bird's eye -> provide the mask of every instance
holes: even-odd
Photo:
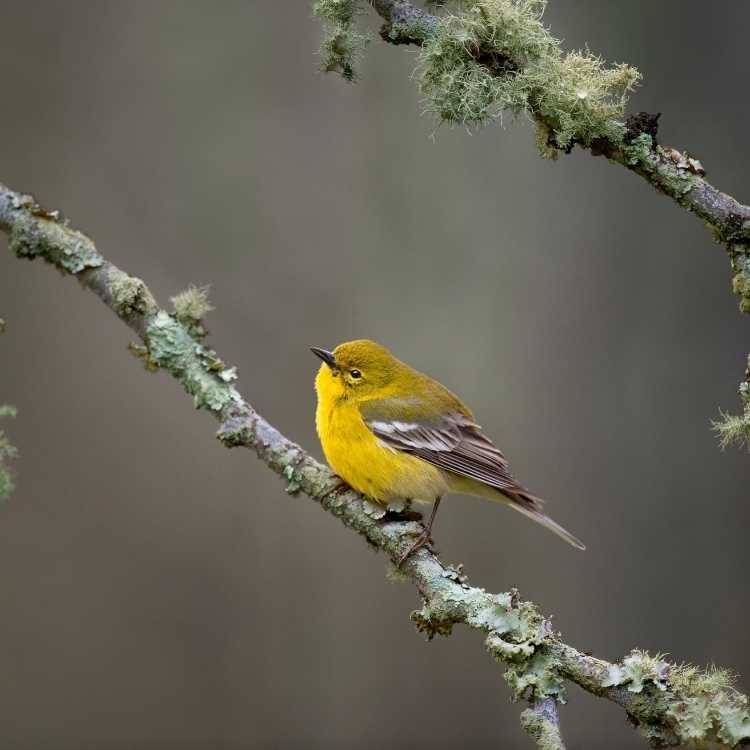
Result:
[[[360,371],[356,369],[352,369],[351,371],[350,369],[350,376],[354,379],[358,379],[362,377],[361,373]]]

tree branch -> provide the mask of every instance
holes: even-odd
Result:
[[[533,702],[531,707],[525,710],[521,715],[521,722],[524,729],[535,741],[541,750],[565,750],[565,746],[561,732],[557,704],[554,699],[549,698]]]
[[[565,701],[565,680],[575,683],[588,692],[620,704],[653,746],[712,741],[726,748],[750,742],[750,716],[747,697],[734,689],[729,673],[674,665],[635,650],[620,663],[611,663],[589,656],[564,643],[534,604],[520,600],[517,590],[496,594],[471,586],[461,569],[443,563],[429,549],[422,549],[391,575],[413,581],[422,599],[422,607],[410,615],[418,630],[430,638],[450,634],[454,625],[463,624],[483,634],[489,654],[508,667],[505,676],[514,697],[532,700],[532,707],[523,713],[523,725],[542,748],[563,748],[556,703]],[[164,369],[177,379],[193,398],[194,406],[208,410],[220,423],[217,437],[226,447],[249,447],[266,465],[285,480],[290,494],[304,493],[396,563],[423,527],[415,522],[389,518],[359,494],[346,487],[334,475],[260,416],[233,385],[237,373],[202,343],[205,332],[196,316],[207,310],[205,298],[180,298],[173,313],[161,309],[145,283],[106,261],[88,237],[70,227],[57,213],[44,210],[29,196],[20,194],[0,184],[0,230],[9,236],[9,248],[20,258],[41,258],[63,272],[76,277],[139,336],[144,346],[130,346],[150,370]]]
[[[554,135],[559,126],[542,104],[558,95],[559,81],[553,77],[525,100],[525,108],[538,127],[538,137],[543,138],[542,149],[549,155],[556,155],[561,151],[568,153],[575,144],[626,168],[641,177],[653,187],[702,220],[718,242],[725,246],[730,259],[733,292],[740,297],[739,307],[742,312],[750,314],[750,207],[721,191],[705,179],[705,172],[700,162],[687,153],[657,144],[658,115],[639,114],[629,117],[624,125],[613,118],[605,129],[624,134],[618,137],[595,137],[586,142],[577,137],[562,148],[556,143]],[[436,41],[444,30],[442,25],[444,18],[421,10],[406,0],[369,0],[370,5],[385,20],[381,35],[386,41],[399,44],[425,45]],[[516,60],[505,51],[499,60],[497,49],[487,42],[487,49],[482,48],[482,34],[476,34],[465,44],[470,47],[472,61],[495,77],[507,79],[522,73],[532,57],[524,51],[519,52]],[[724,444],[731,442],[750,443],[750,374],[740,386],[744,414],[740,417],[726,417],[715,426]],[[496,25],[502,22],[502,16],[492,18],[494,26],[489,38],[494,41],[503,30]],[[468,27],[474,29],[479,22],[472,18]],[[518,22],[516,17],[509,15],[508,22]],[[453,74],[458,79],[461,74],[457,69]]]

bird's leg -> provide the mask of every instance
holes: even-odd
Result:
[[[439,495],[435,500],[433,506],[428,522],[423,531],[414,543],[401,557],[398,562],[398,566],[401,566],[411,555],[431,541],[431,530],[441,499]]]

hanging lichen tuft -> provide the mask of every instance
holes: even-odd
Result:
[[[313,4],[313,12],[315,16],[323,19],[326,24],[326,32],[320,48],[321,68],[324,72],[339,72],[345,80],[354,81],[357,77],[357,65],[361,58],[368,39],[367,35],[357,31],[356,19],[360,11],[358,0],[316,0]]]

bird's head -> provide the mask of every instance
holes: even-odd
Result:
[[[365,400],[382,395],[405,366],[384,347],[372,341],[363,339],[340,344],[332,351],[311,346],[311,351],[324,362],[316,378],[316,389],[321,397],[336,398],[352,398],[356,400]]]

